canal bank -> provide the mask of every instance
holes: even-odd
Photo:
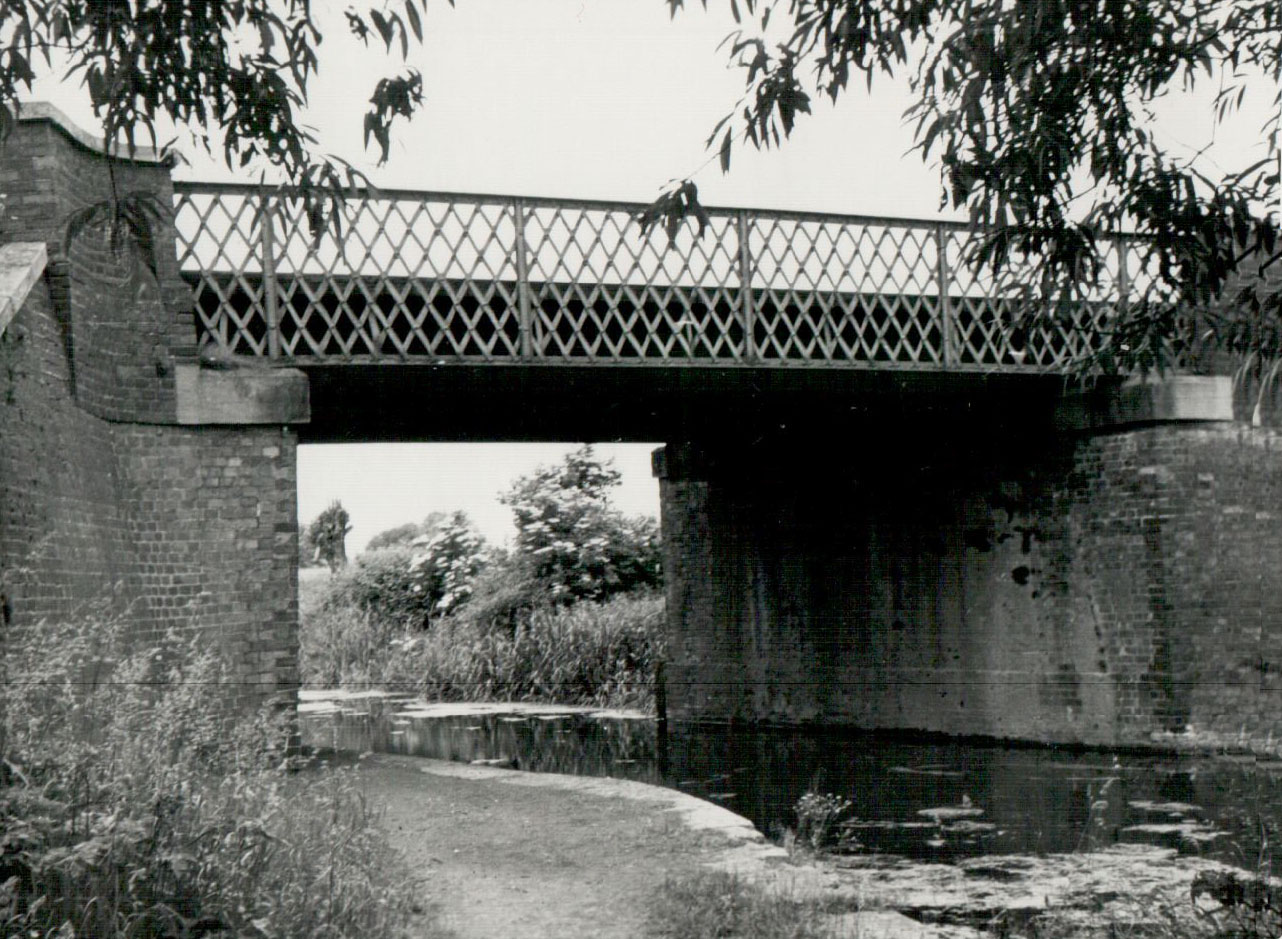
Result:
[[[823,910],[834,936],[899,939],[975,939],[993,926],[1010,935],[1044,934],[1050,927],[1080,936],[1169,916],[1175,929],[1216,907],[1204,896],[1196,908],[1189,898],[1197,875],[1231,870],[1218,862],[1152,846],[1122,845],[1073,854],[989,856],[946,865],[867,855],[830,862],[793,854],[767,842],[745,819],[689,795],[633,781],[534,773],[391,755],[363,758],[360,773],[368,798],[381,809],[389,837],[422,879],[422,898],[460,938],[501,936],[628,939],[649,935],[647,918],[655,897],[670,883],[709,869],[729,870],[753,884]]]
[[[464,939],[518,936],[527,939],[636,939],[647,934],[646,917],[651,901],[669,878],[689,876],[710,865],[734,865],[761,869],[782,859],[784,851],[767,843],[749,822],[724,809],[678,792],[631,781],[530,773],[392,755],[372,755],[360,761],[360,778],[369,800],[381,810],[388,837],[422,879],[422,901],[438,911],[442,924]]]

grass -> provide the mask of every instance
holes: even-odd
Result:
[[[831,933],[825,923],[826,908],[821,902],[796,900],[770,892],[742,877],[724,872],[701,871],[695,874],[668,880],[653,902],[648,917],[648,934],[655,939],[830,939]]]
[[[90,618],[82,622],[38,626],[7,637],[0,688],[0,936],[179,939],[211,933],[254,939],[308,936],[396,939],[412,928],[418,936],[444,935],[414,905],[420,887],[391,850],[351,770],[312,768],[300,773],[286,750],[292,727],[279,713],[238,707],[222,692],[235,677],[201,635],[175,636],[142,647],[132,644],[128,622]]]

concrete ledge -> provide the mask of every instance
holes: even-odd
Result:
[[[1056,410],[1055,422],[1058,429],[1084,431],[1109,429],[1138,424],[1180,422],[1233,421],[1233,380],[1227,376],[1172,376],[1167,378],[1128,381],[1123,384],[1066,397]]]
[[[78,126],[62,110],[47,102],[21,102],[19,106],[18,120],[25,122],[45,121],[51,123],[69,138],[81,146],[100,154],[108,153],[104,139]],[[172,166],[176,161],[176,155],[174,151],[162,152],[152,147],[137,146],[132,154],[111,152],[110,156],[136,163],[145,163]]]
[[[310,419],[309,385],[306,375],[299,370],[250,368],[215,370],[195,365],[178,365],[175,370],[177,420],[180,425],[254,425],[307,423]]]
[[[44,242],[24,242],[0,245],[0,335],[4,332],[10,322],[22,306],[30,292],[43,273],[47,263],[47,248]]]

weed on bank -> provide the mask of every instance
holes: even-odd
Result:
[[[374,939],[404,935],[412,921],[419,936],[433,931],[413,910],[415,887],[388,846],[350,771],[295,769],[286,753],[291,724],[271,711],[244,712],[232,705],[236,679],[203,637],[172,637],[140,648],[129,645],[127,624],[110,618],[92,618],[73,624],[43,624],[4,636],[0,717],[0,936],[178,939],[213,934],[258,939],[296,936]]]

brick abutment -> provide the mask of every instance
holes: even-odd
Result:
[[[145,644],[171,633],[197,632],[235,666],[233,687],[222,691],[250,704],[272,699],[292,704],[298,682],[297,595],[296,432],[285,420],[236,423],[234,413],[205,424],[180,421],[176,374],[197,366],[189,291],[178,276],[172,229],[161,215],[152,236],[158,247],[154,272],[135,248],[114,241],[102,224],[89,224],[67,244],[67,223],[75,214],[111,198],[113,173],[117,196],[173,202],[168,166],[150,156],[111,162],[76,139],[57,118],[39,112],[20,122],[0,153],[0,188],[7,197],[7,213],[0,226],[3,243],[45,243],[49,260],[0,337],[0,590],[6,597],[10,630],[47,620],[126,619],[130,636]]]

